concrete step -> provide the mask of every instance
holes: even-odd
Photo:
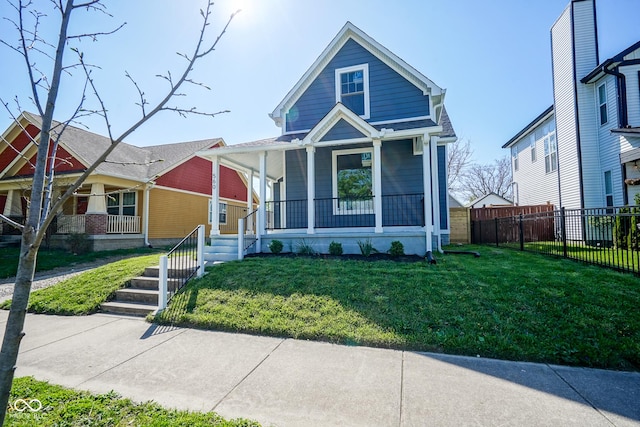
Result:
[[[101,305],[101,311],[108,313],[130,315],[135,316],[144,317],[157,309],[157,305],[142,304],[138,303],[124,302],[112,301],[110,302],[106,302]]]
[[[159,294],[157,288],[156,290],[142,289],[124,288],[116,291],[116,297],[115,302],[129,302],[147,304],[157,306],[158,304],[158,298]]]
[[[237,241],[235,245],[222,245],[218,246],[218,245],[209,247],[205,250],[205,254],[208,253],[237,253],[238,249],[237,245]]]
[[[168,278],[173,278],[183,276],[192,270],[189,266],[184,268],[179,268],[169,269],[168,274]],[[145,271],[141,277],[158,278],[159,276],[159,266],[153,266],[151,267],[146,267]]]
[[[219,261],[231,261],[238,260],[238,258],[237,253],[205,253],[204,255],[205,261],[210,262],[208,263]]]

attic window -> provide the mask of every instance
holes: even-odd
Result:
[[[342,68],[335,70],[336,94],[336,102],[341,102],[348,108],[363,118],[368,119],[370,115],[369,110],[369,90],[368,63],[360,65]]]

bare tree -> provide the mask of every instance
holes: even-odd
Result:
[[[78,42],[87,39],[93,40],[118,31],[124,24],[110,31],[93,31],[82,34],[69,34],[70,22],[82,22],[82,13],[108,13],[101,0],[51,0],[55,10],[59,32],[57,40],[45,40],[40,34],[40,23],[47,16],[37,9],[43,3],[26,0],[7,1],[12,8],[14,17],[5,17],[15,28],[18,35],[17,45],[1,39],[0,42],[23,57],[31,87],[32,101],[42,119],[28,213],[24,226],[0,215],[0,219],[22,229],[22,234],[18,268],[12,302],[3,340],[0,357],[0,426],[4,421],[24,325],[29,296],[34,275],[37,255],[47,229],[56,213],[81,185],[84,181],[109,155],[121,142],[160,111],[172,111],[181,115],[194,114],[214,116],[220,113],[205,113],[191,107],[185,108],[169,103],[177,97],[184,96],[180,89],[185,83],[205,87],[204,85],[188,78],[196,63],[214,50],[236,13],[232,14],[226,24],[217,36],[209,40],[208,28],[211,22],[213,3],[208,2],[205,9],[200,11],[202,21],[198,37],[191,53],[178,55],[185,60],[182,72],[174,76],[170,73],[158,76],[167,82],[166,92],[161,94],[157,103],[150,103],[140,85],[127,73],[139,100],[140,115],[119,135],[114,135],[107,108],[92,75],[95,66],[86,62],[84,53],[78,47]],[[51,190],[55,179],[53,167],[47,169],[47,158],[51,150],[55,154],[58,144],[68,125],[89,114],[98,115],[104,121],[111,144],[68,188],[61,196],[53,198]],[[54,115],[59,94],[69,95],[61,90],[61,76],[75,74],[81,75],[84,83],[75,112],[66,120],[54,122]],[[96,107],[92,109],[84,106],[87,98],[93,99]],[[8,102],[0,100],[7,110],[11,111]],[[71,60],[66,58],[65,54],[70,54]]]
[[[473,153],[469,139],[465,140],[461,138],[455,142],[447,146],[447,167],[448,187],[451,192],[461,194],[461,179],[471,163],[471,157]]]
[[[470,165],[467,171],[462,175],[461,182],[462,192],[469,202],[492,192],[506,199],[511,199],[511,185],[512,179],[510,158],[506,156],[495,160],[492,164],[474,164]]]

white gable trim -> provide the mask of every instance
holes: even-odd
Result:
[[[417,87],[422,90],[425,95],[439,96],[444,95],[444,90],[369,36],[350,22],[347,22],[339,32],[311,66],[270,115],[278,126],[282,126],[283,120],[286,113],[295,103],[349,39],[354,40],[387,65]]]
[[[307,135],[303,140],[303,144],[312,144],[319,143],[326,134],[342,119],[344,120],[367,138],[379,137],[380,132],[355,113],[339,102],[332,109]]]

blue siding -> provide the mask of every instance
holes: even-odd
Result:
[[[366,136],[363,134],[348,123],[344,119],[340,119],[327,133],[320,141],[332,141],[348,139],[361,138]]]
[[[349,40],[328,64],[292,107],[287,117],[286,131],[296,131],[312,129],[329,111],[335,104],[335,69],[369,63],[370,112],[370,122],[410,118],[429,115],[429,97],[422,94],[422,91],[398,74],[363,47],[353,40]]]
[[[286,180],[285,184],[286,190],[286,214],[287,228],[307,228],[307,184],[306,171],[307,165],[306,154],[306,150],[303,149],[299,150],[285,151],[286,169]]]
[[[447,176],[446,151],[444,146],[437,147],[438,167],[438,176],[440,215],[440,229],[448,229],[448,224],[447,220],[448,216],[448,199]]]
[[[383,226],[399,226],[424,225],[424,196],[422,176],[422,156],[413,156],[413,140],[400,140],[383,142],[381,150],[382,164],[381,163],[382,195]],[[395,197],[397,195],[404,195]]]

